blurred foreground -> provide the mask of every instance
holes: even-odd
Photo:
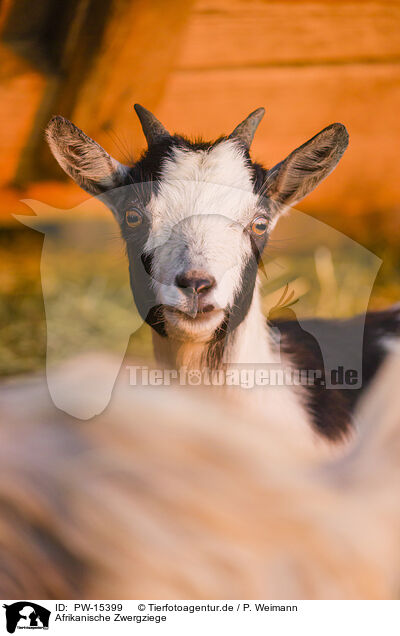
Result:
[[[400,409],[396,380],[400,372],[399,355],[390,359],[358,415],[359,437],[342,459],[322,462],[307,444],[300,423],[290,423],[285,431],[268,421],[243,421],[231,406],[182,390],[127,386],[122,375],[106,413],[85,424],[64,415],[51,404],[43,378],[4,383],[0,389],[0,594],[3,599],[136,599],[235,599],[358,599],[396,598],[400,582],[400,505],[398,496],[400,475]],[[80,361],[78,373],[107,372],[109,360],[103,356]],[[60,369],[59,381],[68,387],[70,369]]]

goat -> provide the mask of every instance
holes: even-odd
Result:
[[[342,123],[331,124],[291,153],[287,158],[268,170],[251,160],[249,150],[255,131],[264,114],[264,108],[256,109],[228,135],[213,142],[191,141],[182,136],[170,134],[154,115],[139,104],[136,108],[149,147],[133,166],[122,165],[72,123],[58,115],[50,121],[46,133],[50,149],[63,169],[86,191],[100,198],[113,212],[126,242],[132,292],[139,312],[152,329],[156,359],[168,367],[199,369],[236,368],[245,365],[264,369],[283,362],[286,367],[316,371],[319,376],[305,387],[269,386],[251,394],[251,398],[278,421],[306,421],[326,440],[342,440],[352,431],[352,414],[362,389],[326,388],[324,364],[318,342],[306,337],[307,325],[304,321],[300,335],[293,322],[279,322],[280,350],[260,307],[258,269],[270,232],[282,213],[305,197],[336,167],[348,144],[348,134]],[[385,355],[384,338],[400,334],[400,309],[396,308],[366,317],[362,387],[368,385]],[[354,329],[364,329],[364,317],[341,323],[326,322],[326,337],[347,356],[351,349]]]
[[[264,421],[254,419],[250,436],[247,422],[229,405],[220,403],[215,397],[204,400],[199,394],[173,387],[132,388],[119,380],[108,410],[94,420],[83,423],[57,410],[49,399],[45,379],[15,380],[0,386],[0,594],[3,599],[119,599],[142,598],[188,599],[192,598],[349,599],[395,598],[400,584],[399,532],[400,528],[400,464],[399,399],[396,382],[400,368],[400,356],[392,357],[358,415],[364,429],[357,442],[340,461],[319,462],[302,449],[303,434],[284,436],[272,418],[267,429]],[[81,360],[78,376],[93,365],[107,373],[107,359]],[[60,381],[68,386],[68,367],[61,370]]]

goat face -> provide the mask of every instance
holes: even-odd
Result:
[[[247,304],[242,297],[245,276],[252,279],[246,281],[245,293],[253,289],[257,270],[257,261],[266,241],[268,224],[268,210],[262,206],[253,189],[252,169],[242,148],[232,140],[225,140],[205,148],[193,147],[178,141],[171,146],[168,155],[163,161],[157,186],[150,196],[147,206],[137,212],[145,216],[148,231],[144,248],[145,259],[149,269],[156,305],[162,306],[162,316],[167,333],[180,337],[207,340],[224,321],[237,319],[232,312],[234,307],[240,307],[242,312]],[[128,239],[137,231],[126,226],[125,231]]]
[[[141,316],[160,334],[207,342],[216,333],[234,329],[245,317],[251,305],[259,260],[271,229],[281,211],[304,197],[335,167],[348,144],[347,132],[342,124],[332,124],[292,153],[283,161],[268,171],[250,160],[249,149],[256,128],[264,113],[264,109],[255,110],[231,134],[212,143],[193,143],[180,136],[170,135],[158,120],[142,107],[136,106],[149,147],[140,160],[131,167],[121,165],[71,123],[60,117],[52,119],[47,130],[47,138],[53,153],[63,169],[91,194],[100,195],[116,216],[127,245],[132,290]]]

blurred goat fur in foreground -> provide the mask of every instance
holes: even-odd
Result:
[[[392,598],[399,592],[400,576],[400,461],[399,398],[395,380],[400,374],[400,357],[390,358],[358,414],[363,430],[347,457],[322,464],[311,462],[296,446],[300,441],[260,422],[245,423],[214,402],[185,391],[117,387],[108,412],[89,422],[75,421],[52,406],[42,379],[4,384],[0,392],[0,594],[4,599],[207,598]]]

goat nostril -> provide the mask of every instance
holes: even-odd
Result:
[[[193,285],[192,286],[194,290],[198,293],[202,293],[207,291],[212,288],[215,282],[215,280],[211,278],[203,278],[201,279],[197,279],[193,281]]]
[[[175,283],[178,288],[185,289],[193,293],[197,293],[199,294],[204,293],[210,289],[215,286],[215,278],[203,272],[191,271],[193,272],[187,272],[176,276]]]

